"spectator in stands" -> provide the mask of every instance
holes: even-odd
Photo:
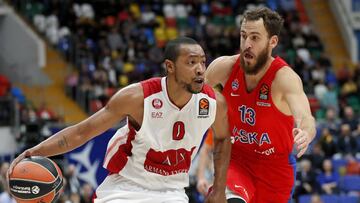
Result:
[[[350,125],[346,123],[345,123],[341,125],[340,132],[340,137],[338,141],[338,149],[340,153],[341,153],[345,156],[346,155],[351,155],[355,156],[357,151],[357,143],[356,139],[352,136],[351,132]]]
[[[86,183],[82,185],[81,190],[80,203],[91,203],[92,201],[92,196],[94,191],[91,185],[87,183]]]
[[[325,80],[320,80],[314,87],[314,93],[316,98],[320,101],[322,101],[323,100],[325,95],[328,91],[328,89],[324,81]]]
[[[341,96],[344,97],[355,96],[357,92],[358,91],[357,86],[355,82],[353,77],[351,76],[350,76],[341,87]]]
[[[41,120],[46,122],[47,121],[55,121],[57,120],[57,116],[56,116],[55,112],[54,112],[49,108],[48,108],[46,103],[44,102],[43,102],[36,112],[37,117]]]
[[[346,82],[347,79],[351,77],[351,72],[349,67],[347,63],[346,65],[345,62],[342,67],[337,71],[337,76],[340,86]]]
[[[352,107],[351,106],[347,106],[344,108],[343,123],[344,124],[349,124],[350,126],[350,130],[352,131],[356,129],[359,122],[355,115]]]
[[[309,203],[324,203],[321,198],[319,194],[313,194],[311,197],[311,202]]]
[[[317,191],[318,190],[316,182],[316,174],[312,168],[311,161],[307,159],[304,159],[300,161],[300,168],[297,173],[296,180],[296,185],[295,196],[297,196],[305,194],[311,194]]]
[[[358,63],[355,68],[353,75],[354,75],[354,80],[357,85],[357,91],[358,89],[357,94],[360,98],[360,63]]]
[[[0,74],[0,97],[3,97],[9,94],[10,88],[11,88],[11,84],[7,77],[4,75]]]
[[[338,93],[336,89],[336,87],[334,83],[328,83],[327,87],[327,91],[324,94],[321,100],[320,99],[321,107],[325,109],[330,109],[330,108],[334,110],[335,116],[339,115],[339,104]]]
[[[79,193],[80,193],[80,182],[76,173],[76,168],[74,164],[69,164],[66,169],[64,175],[64,176],[66,180],[66,184],[64,189],[64,193],[68,195]]]
[[[348,156],[347,159],[346,171],[346,175],[360,175],[360,162],[356,160],[353,156]]]
[[[336,194],[339,192],[338,189],[339,176],[338,172],[333,169],[331,160],[329,159],[325,159],[323,162],[323,170],[317,177],[317,181],[320,186],[321,190],[322,193],[327,194]]]
[[[329,108],[326,109],[326,113],[325,118],[324,120],[320,120],[318,123],[318,127],[320,127],[320,129],[324,129],[325,128],[329,129],[330,133],[334,135],[336,135],[339,133],[339,129],[341,124],[341,120],[338,117],[336,112],[334,108],[329,107]]]
[[[68,199],[70,199],[67,201],[71,201],[68,203],[81,203],[81,198],[80,193],[74,193],[70,194],[70,195]]]
[[[335,141],[334,135],[330,133],[329,129],[327,128],[323,128],[322,131],[320,141],[321,146],[322,150],[323,151],[326,158],[330,158],[335,154],[337,153],[337,145]]]
[[[353,138],[354,136],[357,142],[357,152],[359,152],[360,154],[360,121],[357,126],[357,129],[352,132]]]
[[[325,158],[324,153],[321,148],[321,147],[320,143],[317,143],[313,146],[312,153],[307,154],[309,161],[310,159],[313,167],[312,168],[315,172],[316,173],[320,173],[322,169],[322,164]]]

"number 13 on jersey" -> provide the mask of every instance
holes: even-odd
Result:
[[[241,122],[246,123],[252,126],[254,126],[256,122],[256,113],[254,109],[246,106],[247,105],[240,105],[242,106],[238,107],[238,111],[240,111],[240,116]]]

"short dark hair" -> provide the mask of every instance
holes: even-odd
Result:
[[[178,38],[177,38],[168,42],[165,48],[164,55],[164,59],[166,59],[170,60],[174,62],[176,61],[179,55],[180,45],[185,44],[199,44],[197,41],[191,38],[187,37],[180,37]]]
[[[276,35],[280,36],[279,35],[281,30],[283,26],[284,20],[277,12],[270,9],[266,7],[261,7],[246,11],[242,20],[241,23],[242,24],[244,20],[249,21],[256,21],[262,18],[264,23],[265,28],[269,35],[269,37]]]

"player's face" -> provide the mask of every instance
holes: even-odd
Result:
[[[271,57],[270,52],[271,49],[269,37],[264,25],[262,18],[256,21],[250,21],[244,20],[241,26],[240,37],[241,37],[240,50],[241,57],[240,60],[242,67],[247,74],[256,74],[263,68],[267,61]]]
[[[186,44],[180,46],[180,50],[179,55],[175,63],[174,62],[175,68],[175,81],[182,87],[187,91],[191,93],[200,93],[204,85],[204,74],[206,69],[205,62],[206,61],[205,54],[203,50],[200,45]]]

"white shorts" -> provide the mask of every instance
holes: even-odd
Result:
[[[189,201],[184,189],[178,189],[156,190],[152,190],[145,188],[140,185],[117,174],[113,174],[106,177],[102,184],[97,188],[96,193],[96,198],[93,203],[187,203]]]

